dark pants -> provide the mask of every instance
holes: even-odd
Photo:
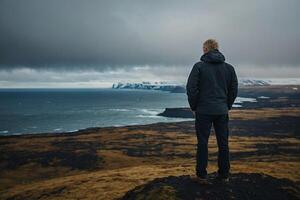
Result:
[[[229,154],[228,138],[229,134],[229,130],[228,126],[229,118],[228,114],[218,115],[207,115],[196,112],[196,116],[195,125],[197,136],[197,155],[196,172],[197,176],[203,176],[207,175],[207,169],[206,171],[208,160],[208,141],[211,130],[212,125],[214,126],[218,147],[218,174],[222,176],[228,176],[230,167]]]

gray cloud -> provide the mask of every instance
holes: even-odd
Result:
[[[202,53],[201,47],[204,40],[212,37],[218,39],[222,50],[228,61],[236,66],[239,73],[247,76],[249,70],[248,66],[253,66],[252,72],[258,69],[256,75],[261,72],[262,66],[272,77],[272,70],[277,77],[276,69],[284,67],[293,68],[299,68],[300,62],[299,50],[300,42],[300,28],[297,21],[297,15],[300,1],[296,0],[282,1],[283,0],[247,1],[234,0],[230,1],[198,0],[187,1],[175,0],[171,1],[163,0],[143,1],[135,0],[111,1],[89,0],[85,1],[79,0],[0,0],[0,69],[4,70],[20,68],[67,70],[89,69],[99,71],[122,69],[137,66],[163,66],[167,69],[173,66],[189,67],[198,60]],[[167,70],[162,69],[165,74]]]

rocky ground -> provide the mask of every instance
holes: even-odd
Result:
[[[224,199],[228,200],[232,199],[255,200],[270,199],[274,200],[291,199],[299,200],[299,187],[296,183],[286,179],[278,179],[268,175],[255,173],[235,173],[231,175],[230,182],[225,184],[215,179],[216,173],[209,175],[211,176],[210,185],[203,185],[191,180],[190,176],[185,175],[181,176],[170,176],[162,178],[158,178],[143,185],[138,186],[124,195],[120,200],[150,199],[161,200],[175,199],[182,200],[191,200],[200,199],[217,200]]]
[[[118,127],[92,128],[72,133],[31,135],[0,137],[0,199],[117,199],[123,197],[129,199],[136,195],[146,194],[150,198],[152,193],[168,194],[169,199],[215,199],[219,197],[215,192],[219,189],[230,197],[237,199],[280,199],[299,199],[300,167],[300,109],[296,106],[282,106],[275,107],[235,109],[230,112],[230,144],[232,181],[228,187],[221,189],[215,184],[209,188],[204,189],[192,184],[187,176],[195,173],[196,138],[193,120],[184,122],[164,123]],[[212,132],[209,142],[209,173],[214,173],[217,169],[217,147],[214,132]],[[284,105],[289,105],[289,97],[295,102],[299,101],[299,95],[290,96],[283,93]],[[179,182],[188,187],[177,188]],[[166,187],[160,188],[160,183],[167,183]],[[240,196],[245,195],[248,190],[249,196]]]

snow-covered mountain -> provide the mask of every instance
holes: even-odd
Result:
[[[157,90],[168,91],[172,91],[178,89],[178,87],[183,87],[185,86],[175,83],[170,83],[162,81],[158,82],[151,82],[133,83],[121,83],[123,82],[114,83],[112,86],[113,89],[142,89]]]
[[[300,85],[300,78],[273,78],[265,79],[247,78],[240,78],[239,80],[239,84],[242,86],[260,85]]]
[[[158,82],[146,82],[136,83],[132,82],[132,83],[127,82],[127,83],[122,82],[114,83],[112,86],[113,89],[139,89],[158,90],[167,91],[181,93],[181,92],[185,92],[185,85],[180,83],[171,83],[164,81],[160,81]],[[240,78],[239,81],[239,86],[254,86],[275,85],[300,85],[300,78],[282,79],[264,79],[244,78]]]
[[[238,80],[240,86],[252,86],[256,85],[254,86],[270,85],[267,81],[263,80],[255,79],[242,78]]]

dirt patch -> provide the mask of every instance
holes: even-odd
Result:
[[[180,176],[172,176],[156,179],[145,184],[138,186],[132,190],[127,192],[120,200],[143,199],[154,200],[165,199],[190,200],[201,199],[205,200],[230,199],[260,200],[263,199],[299,199],[300,195],[300,189],[296,182],[293,182],[286,179],[279,179],[268,175],[255,173],[240,173],[232,174],[229,183],[220,183],[213,178],[217,175],[214,172],[210,177],[212,185],[201,185],[192,181],[188,175]]]

